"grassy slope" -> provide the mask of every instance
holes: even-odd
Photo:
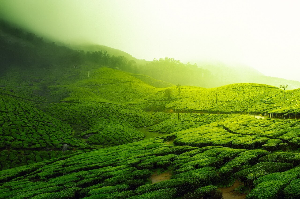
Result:
[[[247,198],[299,198],[300,177],[299,172],[300,157],[299,150],[299,124],[297,120],[259,119],[248,116],[192,114],[186,113],[174,114],[144,112],[141,108],[157,110],[171,109],[185,111],[241,112],[276,113],[298,112],[299,90],[284,91],[272,86],[256,84],[234,84],[212,89],[186,86],[163,88],[167,85],[154,80],[107,68],[96,66],[75,66],[66,64],[63,69],[51,67],[41,71],[39,67],[17,68],[7,71],[6,76],[2,76],[0,83],[6,90],[1,90],[0,122],[1,130],[1,167],[0,176],[0,198],[162,198],[199,198],[217,195],[216,187],[221,186],[220,181],[238,179],[253,189]],[[61,152],[61,143],[67,143],[73,148],[86,148],[85,142],[92,144],[99,144],[107,148],[86,152]],[[157,170],[161,171],[172,170],[172,179],[151,185],[149,177]],[[139,141],[143,136],[135,129],[146,125],[151,131],[167,133],[159,138]],[[37,108],[35,103],[24,99],[29,97],[33,100],[53,102],[39,106],[44,112]],[[25,166],[6,169],[20,164]],[[88,139],[83,141],[74,136]],[[90,70],[90,78],[86,77]],[[174,139],[174,145],[170,144]]]
[[[57,86],[58,91],[61,88],[65,89],[70,93],[68,97],[60,101],[68,103],[53,103],[43,108],[43,110],[55,117],[71,125],[76,132],[77,136],[86,139],[87,143],[105,146],[122,144],[143,139],[144,135],[136,128],[153,125],[163,120],[169,116],[159,113],[147,113],[140,109],[140,103],[144,101],[147,97],[156,93],[159,89],[147,84],[128,73],[114,69],[107,68],[103,67],[91,72],[89,77],[71,84]],[[153,83],[159,84],[159,81],[152,80]]]
[[[129,103],[138,102],[157,92],[156,88],[145,83],[139,79],[136,78],[128,73],[114,69],[106,68],[104,67],[97,70],[90,74],[89,78],[76,82],[67,86],[71,93],[69,97],[65,100],[82,101],[101,101],[105,100],[117,103]]]

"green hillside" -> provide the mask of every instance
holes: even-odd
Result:
[[[91,72],[90,72],[87,78],[83,80],[77,82],[66,86],[70,92],[70,96],[64,100],[77,101],[101,101],[105,100],[110,101],[117,103],[131,103],[136,102],[142,100],[155,93],[157,89],[147,84],[141,80],[136,78],[128,73],[114,69],[104,68],[100,68]]]
[[[149,62],[138,71],[138,66],[123,56],[112,55],[102,51],[87,52],[72,50],[2,23],[0,33],[0,56],[5,59],[1,62],[0,89],[0,198],[32,198],[36,199],[47,198],[106,198],[117,199],[172,198],[185,199],[208,198],[221,199],[225,188],[238,184],[232,195],[238,194],[242,197],[250,199],[300,198],[300,140],[299,105],[300,89],[285,90],[267,84],[247,83],[236,83],[214,88],[197,87],[188,77],[196,78],[200,74],[204,83],[212,77],[209,71],[168,58]]]
[[[165,108],[173,111],[196,112],[225,113],[244,113],[261,114],[278,113],[278,116],[283,116],[283,112],[289,117],[295,117],[298,109],[299,89],[293,90],[285,91],[276,87],[261,84],[247,83],[242,83],[240,84],[235,84],[209,89],[197,87],[183,86],[169,88],[150,99],[149,107],[151,106],[161,98],[165,97],[166,101],[165,104]],[[169,97],[166,97],[166,90],[168,94]]]

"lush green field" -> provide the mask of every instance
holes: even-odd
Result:
[[[74,150],[81,150],[89,148],[87,144],[78,139],[75,138],[73,129],[68,125],[52,117],[37,109],[32,102],[23,100],[12,95],[8,92],[2,92],[0,95],[0,143],[0,165],[1,169],[5,169],[21,165],[37,162],[55,157],[58,157]],[[68,144],[69,152],[61,152],[64,144]]]
[[[152,62],[142,61],[145,66],[137,66],[137,62],[118,56],[110,55],[103,51],[90,52],[78,51],[46,41],[32,34],[6,25],[0,22],[0,40],[2,57],[0,71],[0,198],[6,199],[77,198],[145,199],[169,198],[190,199],[207,198],[222,199],[221,188],[230,186],[236,182],[241,183],[234,193],[245,194],[247,199],[275,199],[280,198],[293,199],[300,198],[300,111],[299,105],[300,89],[287,91],[270,85],[247,83],[232,84],[210,89],[186,85],[197,85],[190,79],[201,80],[203,85],[214,80],[211,73],[192,64],[184,64],[171,58],[156,60]],[[126,72],[144,71],[144,75]],[[158,183],[156,176],[164,176]],[[167,80],[171,83],[158,80],[151,77]]]
[[[0,109],[1,149],[0,198],[195,198],[208,197],[221,198],[222,194],[218,187],[230,186],[236,179],[243,184],[238,191],[247,194],[247,198],[298,198],[300,183],[299,167],[300,161],[299,145],[300,125],[298,120],[294,119],[297,115],[298,90],[284,91],[271,86],[254,84],[237,84],[211,89],[183,86],[179,85],[165,88],[166,84],[143,76],[135,76],[118,70],[107,68],[94,69],[89,77],[81,78],[74,82],[66,82],[51,86],[46,100],[45,96],[29,98],[33,93],[30,88],[22,87],[25,91],[20,93],[1,88]],[[171,178],[154,184],[151,180],[154,173],[171,173]],[[257,117],[266,113],[279,118]],[[68,149],[63,151],[63,144],[68,144]],[[12,80],[12,87],[16,84],[16,80]]]
[[[255,149],[249,150],[218,146],[195,147],[189,146],[172,146],[165,143],[164,139],[150,139],[143,141],[92,151],[58,159],[54,159],[17,168],[1,171],[0,198],[119,198],[196,198],[217,195],[217,187],[226,185],[236,178],[252,189],[246,198],[299,198],[299,172],[300,154],[296,152],[272,152],[261,149]],[[170,171],[172,175],[171,179],[152,184],[149,177],[156,171]]]

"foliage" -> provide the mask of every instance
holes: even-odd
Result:
[[[86,144],[80,140],[73,137],[73,130],[69,125],[62,123],[58,120],[46,114],[40,110],[34,107],[32,103],[23,101],[22,99],[6,94],[1,93],[0,108],[1,113],[6,113],[0,115],[0,149],[1,169],[5,169],[20,165],[37,162],[55,157],[58,157],[62,155],[62,148],[63,144],[67,144],[71,150],[82,149],[89,148]]]
[[[165,59],[154,60],[150,62],[144,66],[139,68],[140,73],[148,75],[151,77],[169,82],[176,85],[178,84],[185,85],[198,85],[200,81],[195,81],[200,77],[202,77],[202,82],[208,81],[211,76],[210,72],[207,70],[200,68],[198,68],[195,64],[193,65],[189,63],[185,64],[184,64],[179,61],[172,58],[163,58]],[[202,85],[205,86],[207,85]]]
[[[188,113],[180,113],[176,114],[172,114],[171,118],[164,121],[156,125],[150,127],[149,130],[152,132],[157,132],[167,134],[191,128],[195,128],[200,126],[224,119],[228,117],[230,117],[230,115],[220,114],[208,114]]]
[[[184,85],[192,79],[200,77],[204,81],[212,77],[209,73],[195,65],[187,64],[168,58],[153,61],[138,67],[135,62],[122,57],[111,55],[103,51],[87,52],[72,50],[44,40],[24,31],[0,24],[1,61],[0,100],[0,198],[222,198],[221,194],[216,188],[236,179],[240,180],[250,191],[246,198],[299,198],[299,172],[300,158],[299,149],[300,143],[299,104],[300,90],[286,91],[269,85],[245,83],[235,84],[209,89]],[[151,175],[158,170],[172,173],[171,179],[151,184]],[[145,139],[141,128],[151,132],[165,134],[155,138]],[[141,71],[151,76],[132,74],[124,71],[136,72]],[[63,143],[69,146],[67,151],[62,150]],[[157,80],[151,77],[163,79],[172,83]]]

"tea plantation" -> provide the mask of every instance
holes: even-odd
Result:
[[[75,198],[106,199],[222,199],[225,188],[235,188],[230,193],[233,198],[237,196],[248,199],[300,199],[300,107],[300,89],[286,90],[286,85],[278,87],[263,84],[249,83],[232,84],[214,88],[205,88],[186,85],[181,85],[192,77],[204,85],[208,82],[214,81],[213,74],[194,65],[182,63],[171,58],[162,59],[151,62],[136,59],[132,60],[102,51],[88,52],[80,50],[73,50],[61,44],[54,43],[0,21],[1,60],[0,65],[0,199],[71,199]],[[172,84],[143,74],[136,74],[143,71],[165,80],[172,80]]]
[[[61,81],[49,87],[48,94],[30,98],[33,93],[30,87],[21,86],[24,92],[9,91],[16,83],[14,79],[11,87],[5,87],[0,89],[0,167],[0,198],[121,198],[222,198],[221,188],[231,186],[236,180],[242,185],[236,189],[235,194],[241,194],[249,199],[299,198],[300,178],[300,153],[298,149],[300,144],[300,123],[298,119],[298,90],[285,91],[272,86],[257,84],[236,84],[210,89],[178,85],[176,86],[141,75],[135,75],[111,68],[101,67],[93,70],[86,76],[70,82]],[[152,179],[154,174],[161,174],[170,173],[170,178],[154,183]],[[148,136],[153,137],[145,139],[145,130]]]
[[[226,185],[233,179],[239,179],[252,189],[246,198],[298,198],[299,178],[299,169],[300,157],[298,153],[292,152],[279,152],[275,153],[262,149],[236,149],[228,147],[218,146],[196,147],[188,146],[172,146],[164,143],[164,139],[157,138],[93,151],[62,158],[49,160],[29,165],[1,171],[1,177],[0,198],[122,198],[197,198],[218,195],[217,187]],[[173,172],[171,179],[153,184],[149,180],[152,173],[157,170]]]
[[[62,151],[63,144],[67,144],[70,149],[74,150],[81,149],[83,150],[89,148],[87,144],[78,139],[74,138],[72,129],[69,125],[62,123],[58,120],[48,115],[34,107],[32,103],[13,96],[8,93],[1,93],[0,104],[1,109],[0,122],[0,146],[1,150],[0,154],[1,164],[1,169],[5,169],[14,166],[37,162],[55,157],[58,157],[65,154]]]

